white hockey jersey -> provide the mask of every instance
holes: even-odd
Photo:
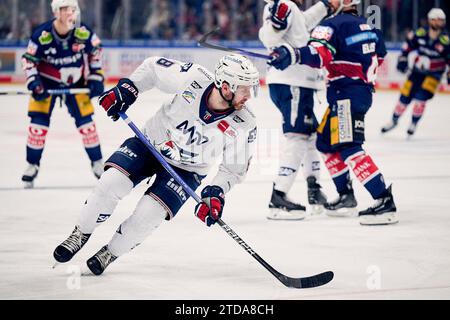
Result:
[[[291,12],[287,19],[288,23],[288,27],[284,30],[277,31],[272,27],[269,9],[271,5],[267,4],[264,9],[263,18],[263,24],[259,31],[259,39],[271,53],[271,49],[286,43],[297,48],[306,46],[309,40],[310,32],[327,14],[327,8],[323,2],[319,2],[305,11],[301,11],[294,2],[287,0],[280,0],[288,5]],[[286,69],[282,71],[269,66],[266,75],[266,83],[284,84],[315,89],[324,89],[324,78],[323,71],[319,69],[314,69],[305,65],[296,64],[290,66]]]
[[[233,185],[242,181],[246,175],[254,149],[256,134],[256,121],[254,116],[247,106],[238,111],[233,110],[223,113],[217,113],[209,110],[207,103],[208,98],[214,86],[214,75],[198,64],[186,63],[161,57],[150,57],[143,62],[133,73],[130,78],[141,93],[155,87],[166,93],[174,93],[173,98],[162,105],[155,115],[148,120],[143,130],[144,133],[170,164],[184,170],[196,172],[200,175],[206,175],[216,162],[218,157],[222,155],[222,161],[219,167],[219,171],[211,183],[220,186],[227,193]]]

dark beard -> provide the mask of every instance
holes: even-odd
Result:
[[[429,27],[434,31],[441,31],[444,29],[440,27],[435,27],[431,26]]]

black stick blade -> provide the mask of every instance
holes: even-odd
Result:
[[[280,274],[278,278],[285,286],[292,288],[309,288],[318,287],[324,285],[328,283],[333,279],[334,275],[333,271],[328,271],[313,276],[300,278],[293,278],[285,276]]]

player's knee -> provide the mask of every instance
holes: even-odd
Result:
[[[166,217],[167,213],[166,209],[158,202],[154,199],[148,195],[144,195],[138,203],[132,216],[135,223],[134,224],[135,232],[147,234],[152,232]]]
[[[346,162],[350,159],[354,157],[355,155],[359,155],[365,153],[361,145],[357,144],[341,150],[340,152],[342,159]]]
[[[120,200],[130,192],[133,188],[133,184],[131,180],[125,175],[118,170],[114,168],[110,168],[104,172],[99,180],[97,185],[95,189],[95,192],[104,197],[111,198],[116,201]]]

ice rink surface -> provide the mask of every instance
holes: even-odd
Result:
[[[439,94],[429,104],[415,136],[410,140],[405,139],[411,111],[407,111],[398,128],[383,137],[379,133],[379,128],[388,121],[398,96],[396,92],[377,92],[374,103],[366,118],[366,148],[393,187],[400,223],[395,225],[372,227],[360,226],[357,218],[332,218],[324,215],[312,216],[303,221],[268,221],[266,217],[273,177],[277,170],[281,117],[269,100],[267,88],[263,88],[258,98],[249,103],[258,117],[258,151],[245,182],[235,187],[227,196],[223,218],[259,255],[280,272],[292,277],[306,276],[328,270],[334,271],[335,279],[324,287],[303,290],[286,288],[240,247],[218,225],[208,229],[193,215],[194,201],[189,200],[172,222],[165,222],[144,243],[112,264],[101,277],[79,276],[86,260],[110,239],[119,224],[128,216],[147,187],[144,182],[119,204],[113,216],[97,229],[86,246],[69,264],[52,269],[54,248],[71,233],[81,207],[96,182],[73,122],[64,106],[55,108],[39,175],[33,190],[23,190],[20,178],[25,168],[25,146],[27,134],[27,96],[0,96],[0,202],[0,299],[314,299],[450,299],[450,95]],[[96,120],[105,159],[132,133],[123,121],[112,122],[98,106]],[[155,91],[143,93],[127,113],[140,127],[168,96]],[[306,204],[306,183],[300,172],[289,197]],[[360,210],[372,205],[373,201],[357,180],[353,182]],[[327,171],[322,167],[322,185],[329,198],[337,196]],[[326,102],[322,99],[322,105],[315,114],[321,119]],[[204,186],[215,174],[215,169],[205,181]]]

